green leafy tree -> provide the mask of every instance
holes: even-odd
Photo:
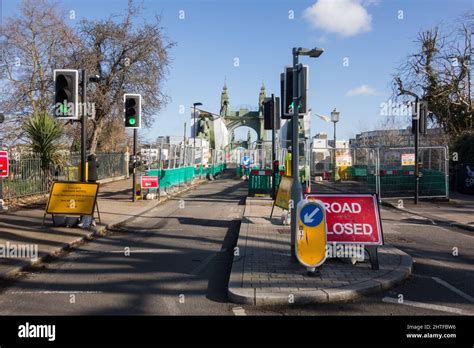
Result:
[[[59,142],[63,132],[63,125],[57,121],[47,113],[39,113],[31,116],[25,120],[22,127],[30,142],[30,146],[32,153],[38,156],[41,160],[41,167],[46,176],[49,176],[51,166],[63,166],[65,162],[65,159],[62,152],[64,146]]]

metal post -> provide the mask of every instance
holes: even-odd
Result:
[[[86,159],[87,147],[86,143],[87,139],[87,116],[86,109],[87,97],[86,92],[87,84],[86,73],[86,69],[82,69],[82,99],[83,107],[79,109],[82,110],[81,125],[81,181],[86,183]]]
[[[183,167],[187,166],[186,165],[186,121],[184,124],[184,129],[183,146]]]
[[[193,166],[195,166],[196,158],[196,135],[197,131],[196,118],[196,105],[193,104],[193,108],[194,110],[193,114],[194,126],[193,145]]]
[[[419,101],[417,97],[416,100],[415,108],[416,112],[415,125],[415,187],[414,204],[418,204],[419,196],[419,172],[418,159],[419,137],[419,120],[420,116]]]
[[[137,157],[136,159],[137,153],[137,131],[139,131],[135,128],[133,131],[133,159],[134,157],[133,164],[133,171],[132,190],[132,201],[135,202],[136,200],[136,165]]]
[[[299,158],[298,124],[299,119],[298,112],[298,85],[299,87],[298,78],[298,55],[295,47],[293,49],[293,107],[292,130],[292,174],[293,178],[291,192],[292,200],[292,204],[290,204],[291,214],[291,258],[293,262],[297,262],[295,250],[295,246],[297,230],[297,222],[296,209],[298,204],[302,197],[302,189],[299,180],[298,162]]]
[[[276,119],[275,110],[275,98],[274,94],[271,95],[272,101],[272,128],[271,133],[272,131],[272,168],[273,166],[272,175],[272,198],[275,199],[276,197],[276,172],[279,168],[275,166],[276,155],[275,146],[275,126],[276,122],[275,117]]]
[[[333,122],[334,126],[334,141],[333,158],[333,166],[332,170],[333,174],[333,181],[335,184],[336,180],[336,147],[337,149],[336,142],[336,122]]]

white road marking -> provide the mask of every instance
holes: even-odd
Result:
[[[12,291],[11,294],[97,294],[102,293],[102,291]]]
[[[130,255],[136,253],[185,253],[182,251],[171,249],[131,249],[129,250],[121,250],[105,251],[103,252],[110,253],[114,253],[125,254],[125,252],[130,253]]]
[[[414,307],[434,310],[462,315],[474,315],[474,313],[472,312],[452,307],[444,306],[433,304],[425,303],[414,301],[404,300],[401,304],[397,298],[385,297],[382,300],[383,302],[395,304],[400,304]]]
[[[245,311],[246,310],[241,307],[236,307],[232,308],[232,310],[235,316],[245,316],[247,315]]]
[[[441,279],[437,277],[432,277],[433,280],[442,285],[461,296],[462,297],[471,303],[474,303],[474,298],[471,296],[458,289],[452,285]]]

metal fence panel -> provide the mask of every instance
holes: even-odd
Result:
[[[62,167],[57,167],[51,166],[45,169],[41,168],[41,159],[36,157],[30,158],[10,159],[9,163],[10,169],[10,173],[9,177],[3,179],[3,195],[4,199],[9,199],[22,197],[30,195],[49,193],[50,184],[54,181],[79,181],[79,173],[80,155],[72,154],[66,160],[66,165]],[[98,171],[98,178],[102,179],[126,175],[125,155],[121,153],[97,153],[97,160],[99,164]]]
[[[378,149],[374,148],[341,148],[337,149],[331,148],[313,148],[312,150],[310,167],[311,171],[311,178],[313,183],[312,188],[315,192],[322,193],[340,192],[353,193],[378,193]]]

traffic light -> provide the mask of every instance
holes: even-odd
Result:
[[[57,69],[53,71],[55,88],[54,105],[54,115],[59,118],[64,119],[79,119],[78,106],[78,70],[62,69]]]
[[[271,130],[273,126],[272,127],[273,121],[272,123],[273,113],[273,105],[272,98],[265,98],[263,105],[264,123],[264,129],[267,130]]]
[[[428,104],[426,101],[420,100],[422,101],[419,101],[415,111],[414,112],[412,119],[412,134],[416,133],[417,126],[417,122],[419,125],[419,134],[426,135],[427,131],[428,115],[429,111],[428,110]]]
[[[284,79],[281,85],[283,87],[282,96],[282,119],[290,119],[293,115],[292,111],[294,107],[293,95],[293,67],[287,66],[285,68]],[[298,66],[298,90],[297,92],[299,100],[298,105],[298,113],[300,117],[303,117],[307,112],[308,68],[308,66],[300,64]]]
[[[124,94],[124,112],[125,118],[124,120],[125,124],[125,128],[137,128],[135,129],[141,128],[141,94]]]
[[[280,129],[280,98],[275,97],[275,103],[273,103],[272,98],[265,98],[263,107],[264,121],[264,130],[272,130],[273,128],[276,130]]]

